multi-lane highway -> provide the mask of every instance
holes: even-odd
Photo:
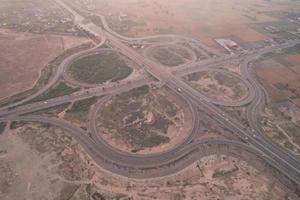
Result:
[[[263,153],[267,157],[265,158],[276,162],[278,168],[284,172],[292,179],[300,183],[300,162],[296,159],[286,152],[273,147],[273,145],[268,145],[270,141],[261,140],[257,140],[257,138],[253,137],[253,134],[250,130],[243,126],[237,120],[233,119],[226,113],[216,106],[210,102],[204,100],[205,96],[196,91],[188,85],[183,81],[168,71],[163,67],[156,63],[144,57],[137,53],[132,49],[107,32],[103,31],[103,33],[115,48],[144,67],[146,71],[160,81],[165,82],[169,87],[175,91],[179,88],[183,91],[180,95],[184,98],[193,100],[197,105],[206,110],[208,114],[213,115],[216,120],[233,132],[237,134],[242,138],[247,138],[249,144]],[[264,50],[258,53],[266,52]]]
[[[220,152],[212,149],[222,149],[222,153],[227,153],[238,156],[238,152],[248,152],[272,166],[275,171],[281,173],[276,175],[286,185],[295,192],[300,182],[300,162],[293,156],[264,137],[257,123],[257,112],[264,104],[266,100],[265,92],[252,74],[249,63],[266,53],[293,46],[300,41],[290,41],[286,43],[269,47],[239,55],[226,55],[218,54],[218,56],[201,61],[194,61],[186,66],[168,70],[163,66],[138,53],[122,41],[129,38],[121,38],[111,33],[111,29],[102,29],[91,23],[87,24],[82,23],[83,17],[79,15],[67,5],[60,1],[56,0],[58,4],[74,15],[76,25],[100,38],[105,38],[111,47],[131,59],[152,76],[156,79],[149,77],[143,77],[139,80],[134,81],[119,85],[114,85],[105,89],[99,85],[89,89],[84,89],[73,94],[50,99],[45,102],[39,102],[22,105],[47,90],[63,76],[65,68],[80,57],[96,53],[102,51],[98,47],[75,54],[64,60],[58,68],[55,75],[47,85],[37,93],[21,101],[0,109],[0,121],[34,121],[52,124],[68,131],[85,149],[94,160],[102,167],[113,172],[130,177],[146,178],[166,175],[182,169],[202,156]],[[189,107],[193,116],[193,125],[187,137],[175,147],[165,152],[149,155],[140,155],[122,152],[109,145],[99,136],[96,124],[96,115],[103,102],[112,95],[118,94],[146,84],[162,82],[172,90],[178,97],[183,99]],[[212,100],[197,91],[183,81],[180,77],[187,74],[203,70],[222,70],[216,67],[234,60],[243,60],[241,80],[248,89],[248,97],[238,102],[229,103]],[[104,97],[94,106],[89,115],[89,128],[88,132],[77,128],[64,121],[29,114],[33,112],[72,101],[88,98],[93,96]],[[196,141],[195,137],[200,125],[199,110],[206,113],[222,125],[245,141],[246,143],[224,140],[214,140]],[[251,128],[243,126],[238,119],[233,118],[216,105],[229,106],[243,106],[248,105],[247,115]]]

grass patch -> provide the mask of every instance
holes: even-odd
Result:
[[[132,152],[136,152],[142,149],[147,148],[155,147],[161,144],[169,142],[171,139],[167,136],[169,126],[174,125],[173,120],[177,114],[178,108],[163,95],[158,92],[157,89],[153,89],[148,86],[142,86],[115,97],[105,106],[98,113],[97,125],[103,130],[104,134],[109,134],[114,138],[123,142],[130,147]]]
[[[28,122],[22,121],[13,121],[10,125],[10,129],[12,130],[22,127],[27,124],[28,124]]]
[[[166,47],[161,47],[159,48],[154,50],[152,55],[154,59],[158,61],[160,63],[166,66],[171,67],[177,66],[183,64],[184,64],[185,61],[182,56],[178,55],[178,52],[175,52]]]
[[[73,103],[73,105],[66,111],[65,118],[68,120],[78,123],[86,122],[86,118],[90,108],[93,104],[97,102],[98,97],[93,97],[86,99],[77,101]]]
[[[65,83],[63,82],[59,82],[59,84],[58,84],[52,88],[46,91],[46,92],[35,98],[28,102],[30,102],[31,103],[40,101],[44,101],[49,99],[57,97],[71,94],[79,90],[79,88],[73,88],[69,86]]]
[[[239,80],[239,79],[223,73],[218,72],[214,74],[214,78],[218,81],[218,84],[222,85],[226,85],[224,86],[231,88],[234,94],[233,97],[233,99],[235,99],[239,98],[244,95],[244,90],[242,86],[241,85],[241,80]]]
[[[78,60],[68,67],[69,72],[74,79],[85,83],[92,84],[100,84],[109,81],[115,82],[125,78],[129,76],[133,71],[117,53],[113,52],[107,52],[99,54],[91,55]]]
[[[268,34],[272,33],[273,34],[277,34],[280,37],[287,39],[294,39],[298,38],[296,36],[289,33],[290,32],[296,32],[298,28],[296,24],[292,23],[288,23],[284,21],[275,21],[273,22],[259,23],[253,24],[253,28],[259,32],[263,34]],[[273,29],[273,32],[269,30],[267,29],[269,28]]]
[[[223,73],[217,72],[213,74],[214,79],[216,79],[220,85],[224,85],[231,88],[235,87],[240,84],[240,80],[239,79]]]
[[[157,105],[160,109],[161,110],[165,111],[165,112],[169,117],[173,117],[176,116],[178,110],[176,106],[165,97],[166,96],[159,95],[158,99],[157,103],[158,101]]]
[[[299,54],[300,50],[300,44],[298,44],[292,47],[288,48],[287,48],[283,50],[283,53],[293,55]]]
[[[190,74],[189,74],[183,78],[187,81],[197,81],[201,79],[206,77],[207,73],[208,72],[202,71],[198,72]]]
[[[137,98],[145,95],[149,93],[150,89],[149,86],[145,85],[146,86],[142,86],[138,88],[135,88],[131,90],[127,93],[128,95],[134,97],[132,98]]]
[[[300,50],[300,44],[298,44],[296,45],[282,50],[280,53],[270,52],[263,55],[261,57],[259,61],[261,61],[269,59],[274,59],[278,62],[284,65],[285,66],[289,66],[292,64],[288,63],[281,63],[284,62],[288,62],[286,61],[281,61],[288,55],[295,55],[299,54]]]
[[[289,61],[285,59],[285,57],[281,55],[278,55],[274,57],[274,60],[282,65],[286,67],[292,67],[293,66]]]
[[[200,92],[202,92],[207,96],[211,98],[218,98],[220,94],[220,92],[223,93],[219,86],[224,86],[229,89],[232,90],[232,94],[228,94],[224,93],[226,95],[232,100],[236,100],[241,98],[241,97],[245,95],[246,89],[246,88],[239,78],[236,77],[226,73],[215,71],[202,71],[188,75],[182,78],[188,84]],[[210,83],[205,86],[205,84],[201,84],[206,80],[210,81],[214,81]]]

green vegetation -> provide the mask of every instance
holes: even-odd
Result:
[[[73,93],[79,90],[79,88],[73,88],[69,86],[65,83],[63,82],[61,82],[55,86],[39,96],[31,100],[30,103],[41,101],[42,101],[53,98],[65,95],[68,95]]]
[[[300,92],[297,87],[294,86],[287,83],[277,83],[273,84],[276,88],[283,91],[287,91],[291,93],[288,96],[289,98],[294,99],[299,98],[300,94]]]
[[[219,72],[215,72],[217,73],[213,73],[213,77],[218,81],[218,84],[227,86],[228,87],[233,87],[239,84],[240,84],[240,80],[237,78],[233,77],[230,75]]]
[[[171,102],[167,99],[168,98],[162,95],[160,95],[158,99],[157,104],[156,106],[161,110],[165,110],[165,111],[168,116],[168,117],[172,117],[176,116],[178,110],[176,106]]]
[[[283,50],[279,53],[272,52],[268,53],[267,53],[262,56],[261,57],[260,61],[266,60],[269,59],[274,59],[278,62],[284,65],[285,66],[291,66],[291,63],[290,63],[285,59],[287,55],[295,55],[299,54],[300,50],[300,44],[298,44],[292,47],[287,48]]]
[[[98,97],[93,97],[86,99],[77,101],[73,103],[73,104],[66,112],[65,117],[66,119],[76,123],[82,123],[86,121],[87,115],[91,106],[97,101]]]
[[[110,80],[114,82],[125,78],[131,74],[133,70],[129,67],[123,59],[117,53],[113,52],[104,52],[104,53],[92,55],[82,58],[73,63],[69,68],[69,72],[74,79],[78,81],[90,84],[100,84]]]
[[[144,148],[154,147],[170,141],[170,139],[167,135],[169,126],[174,125],[174,120],[176,117],[178,109],[174,104],[167,99],[167,97],[160,93],[158,89],[153,89],[148,86],[143,86],[120,95],[113,98],[106,106],[102,108],[98,114],[98,125],[105,134],[110,134],[115,138],[123,142],[131,148],[133,153]]]
[[[150,89],[150,87],[146,85],[144,86],[142,86],[138,88],[133,89],[129,92],[127,93],[130,95],[134,98],[137,98],[145,95],[149,93]]]
[[[205,78],[205,77],[207,74],[208,73],[204,71],[200,71],[200,72],[189,74],[185,77],[183,78],[186,79],[188,81],[197,81],[203,78]]]
[[[241,84],[241,80],[230,75],[225,74],[223,73],[217,72],[215,73],[214,74],[214,80],[215,78],[218,82],[218,84],[223,85],[232,89],[234,94],[233,98],[235,99],[240,97],[244,94],[244,90]]]
[[[180,49],[176,51],[175,53],[174,48],[163,47],[159,47],[161,48],[154,49],[152,53],[153,58],[159,62],[160,63],[166,66],[171,67],[177,66],[185,63],[184,56],[186,56],[186,53],[183,54],[183,53]],[[181,51],[181,54],[178,53],[178,51]]]
[[[5,129],[6,125],[6,122],[0,122],[0,134],[2,134]]]
[[[287,59],[286,61],[286,57],[282,55],[278,55],[273,58],[276,62],[277,62],[286,67],[292,67],[293,66]]]
[[[196,73],[190,74],[184,77],[184,81],[199,91],[204,93],[211,98],[216,98],[219,92],[224,90],[218,86],[224,86],[231,89],[233,93],[231,94],[226,94],[230,99],[235,100],[240,98],[244,95],[245,95],[246,88],[244,87],[242,82],[238,78],[226,73],[215,71],[201,71]],[[212,84],[208,84],[207,86],[201,84],[201,80],[205,80],[204,79],[216,80],[216,83],[212,82]]]
[[[29,122],[21,121],[13,121],[10,125],[10,129],[13,129],[11,130],[16,129],[22,127],[28,123]]]
[[[291,32],[297,32],[298,26],[297,28],[297,24],[284,21],[273,21],[275,22],[258,23],[254,24],[253,27],[254,29],[263,34],[271,34],[269,33],[275,34],[279,37],[286,39],[295,39],[299,38],[295,35],[290,33]]]
[[[191,59],[191,55],[190,54],[186,49],[178,47],[170,47],[169,50],[172,51],[180,56],[185,59]]]
[[[292,47],[288,48],[287,48],[283,50],[283,53],[286,54],[294,55],[299,54],[300,50],[300,44],[298,44]]]

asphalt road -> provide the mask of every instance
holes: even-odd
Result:
[[[149,177],[166,175],[182,169],[199,158],[198,154],[206,148],[213,149],[221,149],[226,153],[222,146],[226,146],[227,150],[234,148],[249,152],[262,159],[295,183],[300,185],[300,162],[289,153],[273,143],[263,135],[257,124],[257,112],[263,106],[266,101],[266,96],[262,88],[249,71],[249,62],[255,60],[260,56],[266,53],[293,46],[300,41],[290,41],[284,44],[269,47],[245,54],[235,55],[223,55],[219,54],[217,57],[193,63],[185,69],[181,67],[174,70],[168,70],[163,66],[147,58],[133,50],[125,44],[117,37],[108,30],[103,30],[98,27],[96,29],[83,23],[83,18],[65,4],[58,0],[55,1],[74,15],[77,25],[93,34],[106,39],[112,47],[137,63],[152,76],[157,80],[155,81],[150,78],[143,78],[137,81],[104,89],[102,87],[98,87],[87,89],[65,96],[59,97],[42,102],[38,102],[19,106],[18,105],[25,103],[49,89],[62,75],[65,67],[75,60],[90,53],[95,53],[96,49],[92,49],[78,53],[66,59],[61,65],[52,80],[40,91],[34,95],[20,102],[8,106],[18,106],[11,109],[5,108],[1,108],[0,113],[0,121],[34,121],[52,124],[68,131],[85,149],[94,160],[100,165],[106,169],[119,174],[130,177],[136,177],[149,178]],[[101,101],[96,104],[94,111],[89,114],[89,132],[84,131],[75,127],[64,121],[34,115],[20,116],[67,102],[83,99],[93,96],[109,96],[123,92],[143,85],[147,83],[155,83],[160,82],[165,84],[187,103],[193,115],[193,124],[188,137],[174,148],[162,153],[150,155],[139,155],[121,152],[110,146],[98,136],[98,131],[95,123],[97,111],[101,106]],[[218,65],[226,64],[230,61],[236,59],[244,60],[244,64],[242,67],[243,81],[247,85],[249,92],[248,97],[241,102],[233,103],[225,103],[219,102],[209,99],[191,87],[178,77],[198,70],[200,71]],[[198,112],[199,108],[225,127],[247,142],[247,144],[225,140],[196,141],[194,136],[198,129],[200,124]],[[237,106],[248,105],[247,115],[251,128],[245,127],[236,119],[232,118],[219,107],[215,104],[226,106]],[[216,151],[210,150],[211,154],[216,153]]]

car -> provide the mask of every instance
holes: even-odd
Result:
[[[178,93],[179,92],[182,92],[182,89],[181,88],[177,88]]]

